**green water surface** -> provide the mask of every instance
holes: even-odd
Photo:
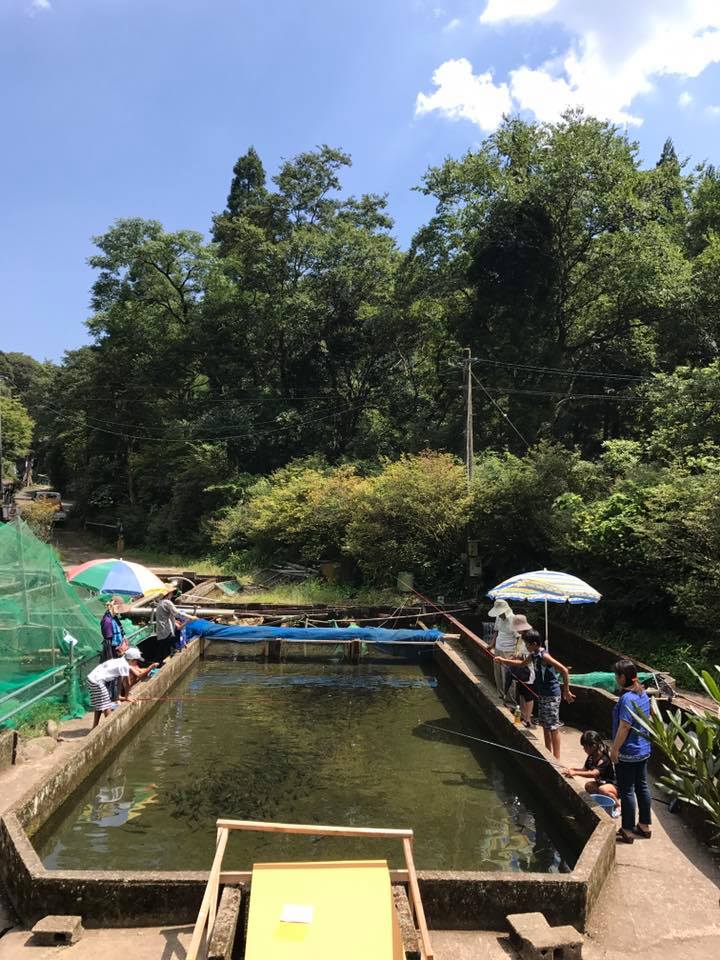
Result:
[[[422,722],[489,738],[445,679],[417,665],[224,662],[208,661],[198,664],[170,694],[180,701],[163,703],[138,732],[73,795],[33,841],[46,867],[53,869],[207,869],[212,859],[217,817],[413,828],[418,868],[536,871],[565,870],[578,854],[559,824],[530,791],[529,779],[519,778],[503,751],[429,730]],[[280,859],[388,858],[393,865],[402,865],[400,843],[236,833],[225,856],[226,869],[249,869],[253,862]]]

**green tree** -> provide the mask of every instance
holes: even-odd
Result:
[[[25,407],[20,400],[5,393],[0,393],[0,416],[2,432],[2,462],[0,466],[0,474],[7,477],[14,477],[16,470],[16,462],[30,451],[33,434],[34,422]],[[6,389],[1,382],[0,388]]]
[[[394,462],[388,462],[373,480],[368,492],[355,511],[347,529],[345,547],[349,555],[354,558],[367,581],[378,584],[392,584],[400,571],[412,571],[420,588],[456,583],[462,575],[463,540],[470,513],[471,500],[463,466],[449,454],[427,451],[416,456],[404,456]]]
[[[537,125],[510,118],[475,151],[427,172],[423,190],[437,199],[437,215],[416,235],[411,252],[425,289],[453,300],[450,326],[459,342],[470,344],[480,361],[476,373],[529,440],[548,433],[595,451],[601,440],[620,435],[630,421],[621,402],[631,378],[653,369],[664,325],[684,310],[691,272],[667,219],[682,217],[683,203],[676,203],[676,187],[682,195],[683,182],[669,152],[655,171],[641,171],[636,146],[611,125],[570,111],[558,125]],[[512,448],[522,450],[521,441],[491,409],[488,423]]]

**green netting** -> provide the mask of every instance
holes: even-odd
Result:
[[[70,658],[63,638],[66,632],[77,640],[72,656],[75,664],[98,654],[101,645],[99,623],[103,610],[102,603],[81,598],[67,580],[53,549],[37,539],[25,523],[18,519],[11,524],[0,525],[0,719],[27,700],[38,696],[65,678],[71,681],[60,690],[67,699],[69,715],[82,715],[84,708],[80,681],[70,667]],[[35,681],[40,681],[28,690],[22,689]],[[55,672],[61,668],[65,668],[65,673]]]
[[[594,687],[606,690],[608,692],[615,693],[617,689],[617,681],[614,673],[610,672],[595,671],[587,674],[570,674],[570,681],[571,685]],[[642,683],[653,679],[654,673],[639,672],[637,676]]]

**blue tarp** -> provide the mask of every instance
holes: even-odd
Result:
[[[187,622],[185,629],[188,640],[195,636],[202,636],[210,639],[244,643],[251,643],[268,639],[280,639],[310,642],[319,641],[332,641],[359,640],[372,643],[406,643],[433,642],[442,638],[443,633],[437,630],[405,629],[396,630],[380,628],[364,627],[333,628],[246,626],[221,625],[208,620],[196,620]]]

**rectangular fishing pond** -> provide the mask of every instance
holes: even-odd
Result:
[[[217,817],[363,826],[410,827],[416,832],[416,861],[419,869],[565,872],[575,864],[580,845],[530,789],[532,766],[521,779],[503,750],[431,730],[426,724],[485,738],[489,736],[445,678],[436,674],[431,660],[425,664],[272,663],[209,660],[196,664],[145,723],[72,795],[32,841],[47,868],[98,870],[205,870],[212,860]],[[249,869],[254,861],[387,857],[393,866],[401,866],[401,850],[393,842],[239,833],[232,835],[225,859],[226,869]]]

